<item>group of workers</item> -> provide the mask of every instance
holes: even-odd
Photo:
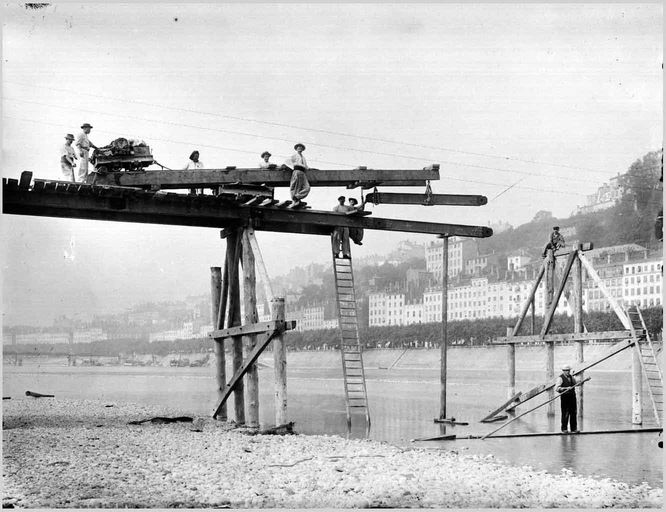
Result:
[[[70,133],[66,134],[65,138],[66,142],[61,149],[61,170],[64,178],[73,182],[80,181],[84,181],[89,172],[89,156],[90,148],[98,149],[90,140],[88,136],[93,126],[88,123],[84,123],[81,127],[82,131],[75,140],[74,135]],[[75,170],[79,159],[78,172]]]

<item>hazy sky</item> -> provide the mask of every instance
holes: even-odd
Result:
[[[256,166],[261,152],[269,149],[278,164],[293,151],[294,142],[305,142],[309,165],[326,170],[365,166],[377,168],[418,168],[438,162],[442,179],[432,185],[437,193],[475,193],[487,195],[491,202],[482,208],[376,206],[373,215],[483,225],[503,219],[515,225],[527,222],[542,208],[565,217],[606,179],[623,171],[637,158],[662,146],[663,24],[661,4],[432,4],[247,4],[57,4],[35,11],[18,3],[8,5],[3,12],[2,71],[3,177],[18,177],[22,170],[32,170],[36,177],[60,179],[59,150],[66,132],[77,133],[83,121],[94,125],[90,140],[101,146],[122,135],[145,139],[159,162],[174,169],[185,165],[192,149],[199,149],[206,167]],[[54,315],[99,312],[144,300],[179,298],[208,291],[209,266],[221,264],[225,248],[216,230],[60,219],[2,216],[4,323],[29,322],[50,323]],[[260,233],[258,237],[270,273],[279,274],[296,265],[329,261],[329,241],[323,237]],[[363,247],[353,247],[355,256],[387,252],[399,239],[431,240],[430,236],[367,232]],[[320,209],[331,209],[342,189],[314,189],[307,201]],[[288,190],[279,189],[277,197],[288,198]]]

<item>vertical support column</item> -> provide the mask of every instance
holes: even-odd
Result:
[[[632,351],[632,424],[638,425],[642,424],[642,382],[641,365],[639,351],[639,347],[635,344]]]
[[[275,379],[275,420],[276,426],[287,423],[287,368],[286,349],[284,341],[284,335],[280,334],[273,338],[273,348]],[[285,322],[285,298],[276,298],[271,301],[272,320],[279,322]]]
[[[441,235],[443,244],[442,267],[442,313],[441,320],[440,363],[441,367],[440,384],[440,419],[446,419],[447,385],[447,343],[448,299],[448,235]]]
[[[545,367],[546,373],[546,381],[550,382],[550,381],[554,380],[554,346],[554,342],[545,342],[546,354],[546,363]],[[551,401],[546,405],[547,411],[547,416],[555,416],[555,401]],[[554,389],[550,388],[547,393],[548,395],[548,399],[554,398]]]
[[[515,344],[511,343],[507,343],[507,356],[508,378],[507,397],[512,397],[515,393]],[[506,327],[506,334],[507,338],[512,337],[513,331],[513,327]]]
[[[242,244],[242,258],[244,293],[244,324],[252,324],[258,322],[256,290],[255,258],[250,244],[245,239]],[[258,371],[256,362],[249,367],[246,375],[247,391],[247,425],[250,427],[259,427],[259,390]],[[245,342],[246,353],[249,354],[256,345],[256,335],[248,335],[243,337]]]
[[[533,296],[530,304],[531,314],[531,334],[534,335],[535,333],[535,296]],[[536,296],[536,292],[535,290],[535,294]]]
[[[554,285],[555,267],[556,261],[554,255],[554,251],[549,248],[547,252],[546,273],[546,285],[545,308],[547,312],[552,303],[554,294]],[[546,380],[551,381],[554,377],[554,342],[545,342],[546,354],[545,364],[546,376]],[[555,409],[554,400],[547,404],[546,408],[547,416],[555,416]],[[554,397],[554,391],[552,388],[547,391],[549,401]]]
[[[241,248],[241,230],[234,230],[227,238],[229,244],[233,249],[232,260],[227,262],[228,266],[229,286],[228,327],[235,327],[241,325],[240,308],[239,264]],[[234,390],[234,406],[236,421],[239,425],[245,424],[244,389],[244,384],[242,379],[238,381]],[[242,336],[232,337],[233,355],[233,369],[234,373],[240,370],[243,364]]]
[[[225,275],[223,279],[220,267],[211,267],[211,298],[212,308],[211,312],[213,329],[220,329],[224,327],[224,316],[226,308],[226,300],[228,279],[226,275],[227,267],[225,263]],[[215,373],[217,388],[218,403],[222,401],[223,390],[226,384],[226,364],[224,346],[224,339],[214,339],[215,363]],[[227,421],[227,410],[225,402],[220,412],[215,418],[221,421]]]
[[[582,246],[578,245],[572,249],[576,251],[576,255],[573,265],[573,294],[574,302],[573,306],[574,320],[574,333],[583,333],[583,298],[582,275],[582,264],[578,256],[578,252]],[[583,429],[584,403],[584,384],[577,387],[578,402],[577,407],[577,419],[578,429]],[[576,362],[579,364],[584,361],[584,348],[583,341],[576,341]],[[577,377],[581,380],[585,378],[584,373],[580,372]]]

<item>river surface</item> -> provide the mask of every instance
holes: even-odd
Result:
[[[296,423],[295,429],[300,433],[366,437],[399,445],[458,451],[462,453],[490,454],[510,463],[559,474],[564,468],[581,475],[615,479],[634,484],[646,482],[655,487],[663,487],[663,451],[657,447],[658,433],[602,434],[594,435],[533,437],[417,442],[411,439],[447,434],[468,435],[484,435],[503,423],[482,424],[478,421],[506,399],[506,375],[504,371],[470,369],[448,370],[447,416],[469,422],[469,426],[445,426],[433,423],[440,410],[439,370],[432,368],[367,369],[366,374],[372,424],[368,433],[362,416],[354,416],[351,433],[347,429],[343,387],[340,368],[297,367],[293,364],[288,371],[288,418]],[[26,390],[55,394],[56,398],[100,400],[111,403],[119,401],[170,406],[191,415],[210,415],[217,405],[213,367],[192,368],[107,366],[95,367],[68,367],[60,360],[31,361],[28,357],[22,366],[3,365],[3,396],[24,397]],[[631,373],[627,371],[590,371],[585,374],[593,378],[585,387],[583,430],[631,429]],[[559,403],[554,416],[547,416],[544,407],[517,420],[500,432],[505,433],[559,431]],[[273,370],[263,366],[260,371],[260,418],[263,426],[274,425],[273,392]],[[537,372],[518,372],[517,389],[526,390],[545,379]],[[650,408],[649,397],[644,393],[643,428],[656,426]],[[543,400],[535,399],[517,410],[523,413]],[[229,402],[229,417],[233,418],[233,397]]]

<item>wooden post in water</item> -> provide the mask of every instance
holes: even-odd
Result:
[[[448,235],[440,235],[443,243],[442,268],[442,307],[440,352],[441,356],[440,361],[441,370],[440,381],[440,419],[446,419],[447,385],[447,327],[448,305],[447,301],[448,297]]]
[[[641,365],[639,351],[639,347],[635,345],[632,349],[632,424],[638,425],[642,424],[642,382]]]
[[[553,249],[548,249],[547,253],[546,276],[546,298],[545,296],[546,312],[552,303],[554,294],[554,286],[555,266],[556,262]],[[545,368],[547,381],[554,379],[554,342],[545,342],[546,351]],[[554,401],[552,401],[547,404],[546,411],[547,416],[555,416],[555,410]],[[554,397],[554,391],[552,388],[547,391],[549,401]]]
[[[507,397],[511,397],[515,395],[516,391],[515,382],[515,344],[509,343],[507,346],[507,354],[508,376],[508,388]],[[507,327],[507,337],[511,337],[513,334],[513,327]]]
[[[227,238],[227,243],[233,248],[232,255],[232,260],[228,261],[229,289],[228,316],[227,327],[235,327],[241,325],[240,304],[239,266],[241,247],[241,230],[235,229]],[[245,424],[244,384],[242,378],[237,384],[234,391],[234,406],[236,421],[239,425]],[[242,336],[232,336],[233,356],[232,365],[234,373],[242,368],[243,363]]]
[[[258,322],[256,291],[255,258],[250,245],[245,238],[242,244],[242,259],[244,290],[244,324],[253,324]],[[247,393],[247,425],[250,427],[259,427],[259,390],[258,371],[256,362],[249,367],[246,375]],[[248,355],[256,345],[256,335],[248,335],[243,337],[246,351]]]
[[[531,334],[534,335],[535,333],[535,298],[536,297],[532,296],[531,305],[530,303],[531,315]]]
[[[286,350],[283,333],[273,337],[273,349],[275,380],[275,420],[276,426],[287,423],[287,367]],[[272,320],[285,322],[285,298],[276,298],[271,301]]]
[[[574,333],[583,333],[583,297],[582,274],[582,264],[578,256],[578,252],[581,248],[580,243],[577,246],[571,249],[576,251],[576,256],[572,267],[573,273],[573,296],[574,302],[573,306],[574,322]],[[577,419],[578,429],[583,429],[584,403],[584,384],[577,387],[578,400],[577,401]],[[576,362],[579,364],[584,362],[584,348],[583,341],[575,341],[576,351]],[[581,380],[585,378],[584,373],[580,372],[577,377]]]
[[[223,288],[222,281],[222,273],[220,267],[211,267],[211,302],[212,304],[211,313],[213,329],[220,329],[224,326],[220,324],[220,305],[222,301]],[[218,403],[222,398],[222,391],[226,384],[226,375],[224,345],[223,339],[214,339],[214,347],[216,360],[215,365],[215,372],[217,387]],[[226,402],[223,409],[215,418],[222,421],[226,421],[227,417]],[[224,290],[224,301],[226,309],[226,290]],[[224,319],[224,312],[222,312],[222,319]],[[227,269],[225,264],[225,274]],[[224,281],[227,282],[226,275]]]

